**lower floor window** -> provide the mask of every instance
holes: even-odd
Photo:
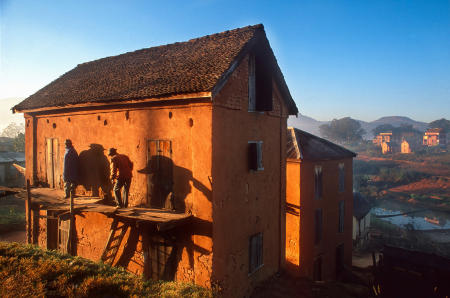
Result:
[[[249,273],[253,273],[255,271],[263,265],[263,237],[262,233],[258,233],[250,237],[249,242]]]

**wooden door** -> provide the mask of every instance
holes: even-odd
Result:
[[[50,188],[59,188],[60,180],[59,175],[58,156],[59,158],[58,139],[54,138],[46,138],[46,165],[47,181]]]
[[[177,253],[175,244],[174,240],[167,236],[159,235],[151,235],[149,238],[147,258],[147,265],[148,278],[155,280],[174,280],[178,260],[177,259]]]
[[[148,203],[150,207],[156,208],[160,208],[164,207],[165,200],[168,195],[173,189],[173,172],[172,151],[172,144],[170,140],[149,140],[148,143],[147,161],[148,175]]]
[[[63,215],[58,218],[58,250],[63,253],[68,253],[69,229],[70,229],[70,220],[68,216],[67,215]]]

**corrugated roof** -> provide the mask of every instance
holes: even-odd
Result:
[[[268,48],[264,51],[271,53],[267,62],[273,65],[274,76],[280,86],[283,97],[287,102],[290,114],[297,114],[297,108],[290,94],[264,32],[264,28],[261,24],[236,29],[182,42],[138,50],[81,64],[63,75],[17,105],[12,109],[18,111],[50,107],[62,107],[70,105],[105,102],[112,102],[150,98],[202,92],[212,92],[217,84],[226,79],[228,70],[233,66],[235,61],[243,58],[243,54],[249,51],[256,45],[260,48]]]
[[[25,153],[23,152],[0,152],[0,163],[20,162],[24,162],[25,160]]]
[[[356,154],[345,148],[329,141],[296,128],[288,127],[287,148],[287,158],[291,159],[308,160],[329,160],[347,158],[352,158],[356,156]]]

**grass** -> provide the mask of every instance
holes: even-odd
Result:
[[[158,281],[145,281],[141,278],[131,274],[122,269],[109,266],[102,263],[96,263],[80,257],[74,257],[50,250],[44,250],[32,245],[23,245],[16,243],[0,242],[0,297],[7,297],[212,297],[211,291],[192,284],[185,283]]]

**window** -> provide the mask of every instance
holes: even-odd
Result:
[[[345,190],[345,172],[344,163],[339,163],[338,168],[339,166],[339,173],[338,177],[339,181],[339,192],[344,192]]]
[[[317,257],[314,261],[313,268],[313,278],[315,281],[319,281],[322,280],[322,259],[321,257]]]
[[[344,231],[344,225],[345,207],[345,203],[344,201],[340,201],[339,204],[339,226],[338,231],[341,233],[345,232]]]
[[[315,244],[319,244],[321,240],[322,236],[322,209],[316,209],[315,212]]]
[[[248,156],[249,164],[249,170],[257,171],[261,171],[264,170],[263,163],[263,159],[262,154],[263,154],[262,150],[262,146],[263,142],[261,141],[250,141],[248,142],[249,150],[249,158]]]
[[[314,198],[317,199],[321,199],[322,197],[322,167],[320,166],[315,166],[315,173],[314,192]]]
[[[336,275],[338,275],[343,271],[344,267],[344,244],[341,244],[336,247],[336,256],[335,254],[336,262]]]
[[[263,58],[257,55],[250,55],[249,60],[249,71],[248,86],[249,102],[248,111],[271,111],[273,107],[272,106],[272,78],[270,69],[266,66],[267,62],[265,62]]]
[[[263,266],[263,237],[262,233],[257,233],[249,238],[249,274],[250,274],[254,272],[258,269]]]

